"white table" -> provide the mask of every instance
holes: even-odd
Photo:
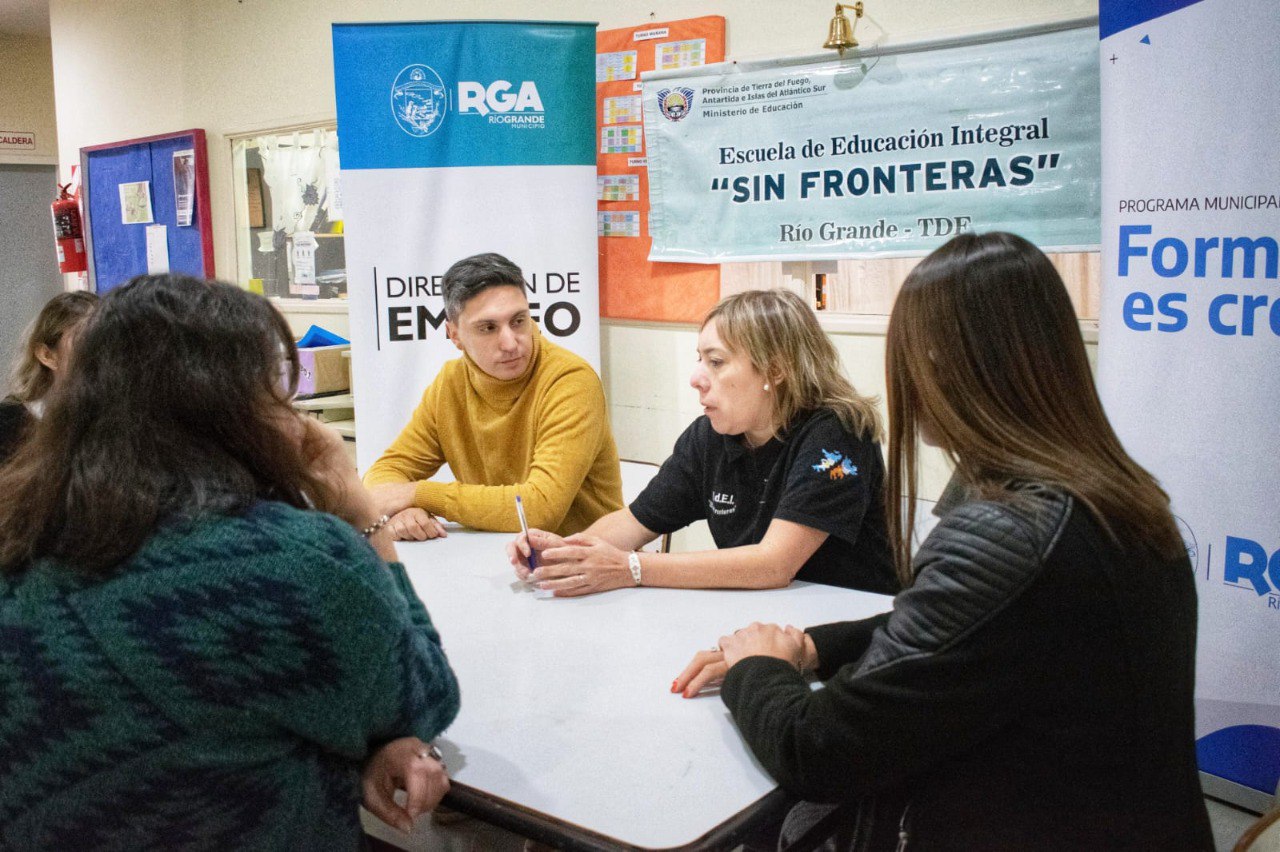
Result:
[[[634,587],[582,598],[550,599],[517,581],[503,551],[509,535],[453,530],[445,540],[397,545],[413,583],[438,628],[461,688],[462,704],[458,718],[439,740],[454,785],[447,804],[518,832],[572,849],[719,848],[764,804],[780,805],[784,797],[747,749],[722,702],[714,694],[687,700],[669,691],[671,682],[698,650],[712,646],[720,636],[755,620],[803,626],[866,617],[890,609],[891,597],[799,582],[779,591],[691,591]],[[380,838],[412,847],[412,839],[388,830]]]

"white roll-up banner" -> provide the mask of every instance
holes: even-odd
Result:
[[[1272,0],[1102,0],[1100,10],[1102,117],[1102,303],[1099,348],[1099,384],[1109,416],[1130,453],[1157,476],[1169,494],[1196,571],[1199,606],[1196,739],[1207,792],[1259,809],[1271,801],[1280,775],[1280,593],[1280,206],[1280,96],[1280,17]]]
[[[365,471],[401,431],[425,389],[444,362],[461,354],[446,338],[441,278],[453,262],[482,251],[503,254],[523,269],[533,316],[549,339],[572,350],[599,369],[599,327],[594,132],[595,24],[504,21],[334,24],[334,66],[341,162],[359,468]]]

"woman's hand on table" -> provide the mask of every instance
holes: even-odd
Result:
[[[672,683],[671,691],[687,698],[693,697],[706,688],[721,683],[731,667],[743,659],[754,656],[768,656],[783,660],[801,672],[813,670],[818,664],[817,653],[811,638],[799,628],[757,622],[721,638],[714,649],[698,652],[689,664]]]
[[[362,790],[364,807],[384,822],[407,833],[412,830],[414,822],[418,816],[435,808],[449,790],[450,786],[444,763],[436,757],[432,746],[415,737],[405,737],[387,743],[372,754],[366,762],[362,772]],[[403,807],[395,802],[396,790],[403,790],[407,793]]]
[[[628,553],[593,535],[579,533],[560,540],[560,545],[538,550],[538,567],[531,577],[539,589],[553,591],[557,597],[579,596],[635,585],[628,564]],[[538,548],[538,540],[534,538],[534,547]]]
[[[393,538],[399,541],[422,541],[438,538],[447,537],[447,533],[440,519],[419,507],[411,507],[392,515],[388,525]]]
[[[671,692],[680,693],[686,698],[693,698],[706,688],[717,685],[722,682],[728,671],[729,667],[725,660],[724,653],[717,648],[697,652],[689,664],[672,683]]]
[[[543,558],[542,554],[545,550],[562,546],[566,540],[560,536],[540,529],[530,528],[527,538],[522,531],[506,546],[506,552],[511,565],[515,568],[517,577],[521,580],[528,580],[532,572],[529,567],[529,557],[531,548],[538,553],[538,562],[541,566]]]

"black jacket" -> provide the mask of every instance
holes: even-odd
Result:
[[[1213,845],[1198,780],[1194,749],[1193,696],[1197,608],[1191,568],[1186,558],[1169,561],[1120,549],[1072,498],[1043,488],[1028,488],[1013,502],[970,501],[947,513],[916,554],[916,583],[896,598],[893,612],[875,619],[812,628],[825,687],[813,692],[790,664],[757,656],[733,666],[721,693],[754,754],[785,789],[810,801],[852,803],[844,812],[857,821],[857,849],[895,849],[903,836],[909,849],[1114,849],[1211,850]]]

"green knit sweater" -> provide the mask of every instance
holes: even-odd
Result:
[[[387,566],[349,525],[332,516],[263,501],[238,517],[217,516],[167,525],[105,582],[86,579],[47,559],[18,575],[0,576],[0,850],[355,849],[359,846],[359,768],[378,744],[409,734],[430,740],[452,721],[459,707],[459,691],[431,621],[399,564]]]

